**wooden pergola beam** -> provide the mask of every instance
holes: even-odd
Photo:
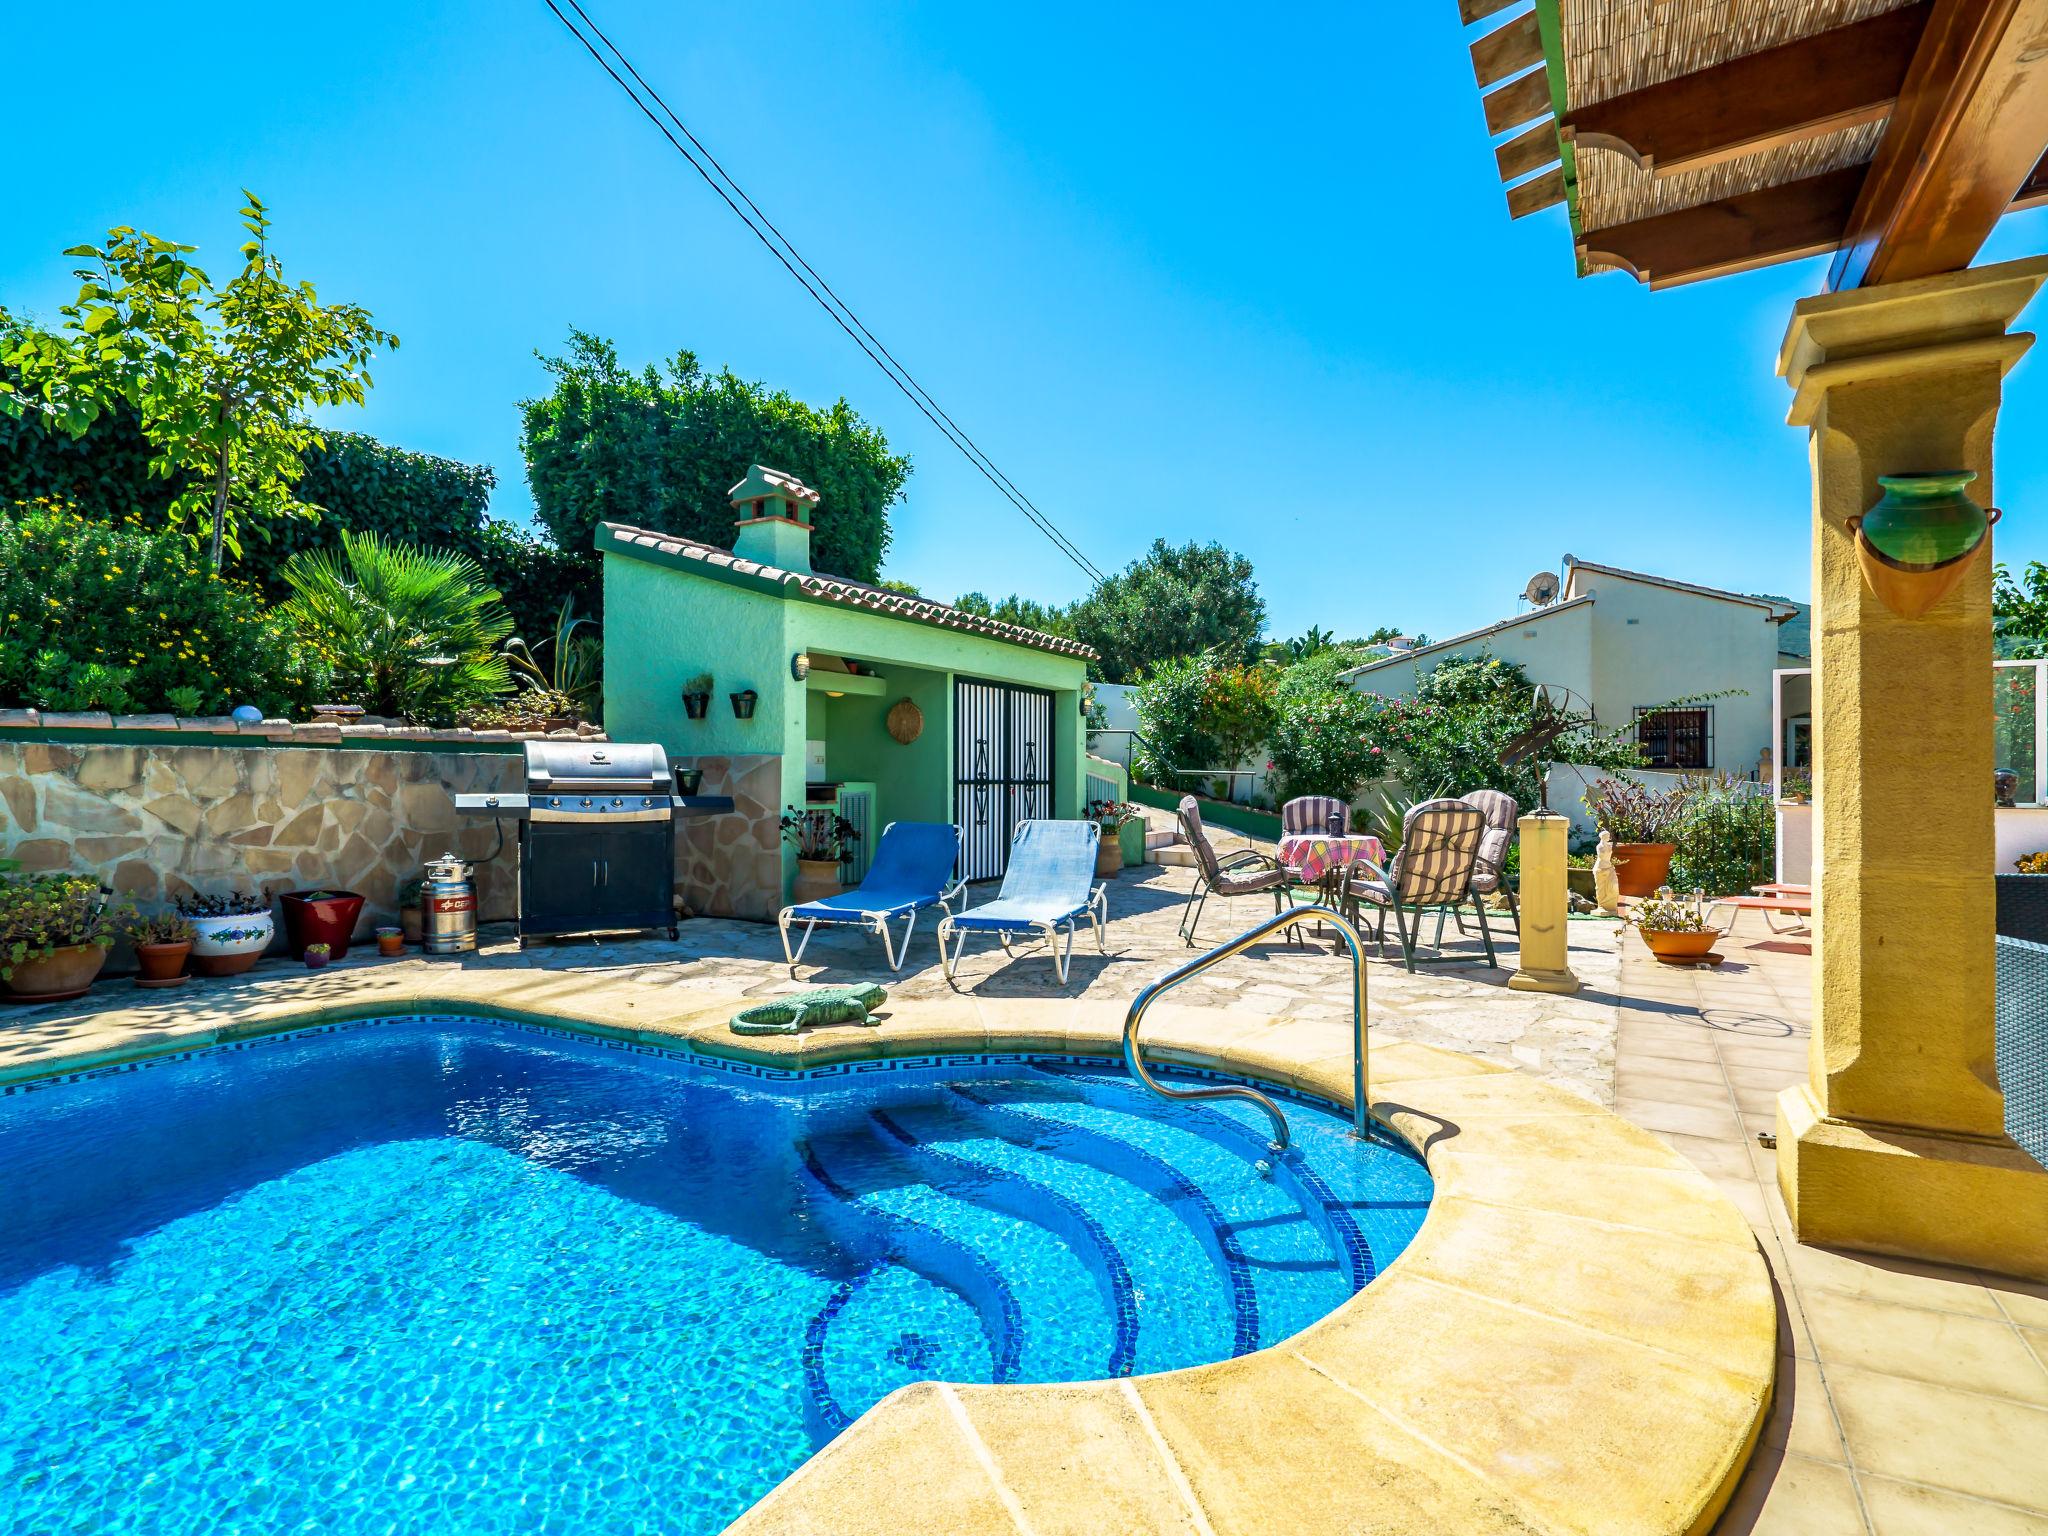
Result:
[[[2048,147],[2048,0],[1934,0],[1933,10],[1849,220],[1828,280],[1834,292],[1965,269],[2027,184]]]
[[[1859,165],[1689,208],[1585,233],[1578,242],[1581,259],[1619,266],[1657,289],[1832,251],[1840,241],[1864,178],[1864,167]]]
[[[1540,116],[1551,116],[1552,104],[1546,70],[1537,69],[1483,95],[1482,101],[1488,133],[1497,136]]]
[[[1503,143],[1495,151],[1501,181],[1509,182],[1559,162],[1561,155],[1555,122],[1546,120],[1537,124]]]
[[[2012,202],[2009,212],[2048,204],[2048,153],[2044,153],[2043,159],[2038,163]]]
[[[1533,9],[1487,33],[1470,46],[1477,84],[1483,89],[1543,62],[1545,56],[1537,17]]]
[[[1579,144],[1616,150],[1660,176],[1696,169],[1824,133],[1880,120],[1893,109],[1935,2],[1921,2],[1570,111],[1560,129]]]
[[[1463,24],[1470,25],[1500,11],[1517,2],[1517,0],[1459,0],[1460,17]]]

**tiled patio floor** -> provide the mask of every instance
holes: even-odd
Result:
[[[1810,1031],[1809,955],[1748,925],[1743,939],[1722,946],[1729,959],[1720,969],[1686,970],[1658,965],[1632,934],[1623,944],[1615,1107],[1624,1117],[1657,1132],[1708,1174],[1750,1221],[1780,1289],[1780,1365],[1776,1407],[1744,1482],[1716,1530],[1728,1536],[2048,1536],[2048,1288],[1971,1272],[1796,1244],[1776,1183],[1774,1153],[1757,1142],[1757,1132],[1774,1132],[1776,1093],[1804,1079]]]

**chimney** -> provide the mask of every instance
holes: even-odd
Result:
[[[741,558],[803,574],[812,574],[810,551],[813,512],[821,496],[790,474],[757,464],[750,467],[745,478],[728,492],[739,518],[732,551]]]

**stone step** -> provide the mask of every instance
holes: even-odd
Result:
[[[1163,846],[1150,851],[1151,861],[1166,867],[1195,867],[1198,861],[1191,848],[1184,844],[1177,843]]]
[[[1145,835],[1145,844],[1148,851],[1157,848],[1171,846],[1182,842],[1181,836],[1176,829],[1149,829]]]

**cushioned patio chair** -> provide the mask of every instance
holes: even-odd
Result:
[[[1210,893],[1230,898],[1271,892],[1276,913],[1294,905],[1292,891],[1295,877],[1275,857],[1247,848],[1224,858],[1218,855],[1205,830],[1197,799],[1187,795],[1180,800],[1176,818],[1197,862],[1197,872],[1179,930],[1188,945],[1193,946],[1201,912]],[[1297,931],[1290,926],[1289,935],[1298,937]]]
[[[961,847],[960,829],[948,824],[894,822],[885,827],[866,875],[856,888],[831,896],[783,908],[777,917],[786,959],[793,976],[814,929],[821,925],[859,925],[880,935],[891,969],[900,971],[919,910],[936,905],[948,911],[966,887],[954,874]],[[793,955],[790,946],[790,927],[799,922],[806,926]],[[891,923],[900,918],[906,920],[900,947],[892,938]]]
[[[1341,831],[1348,834],[1350,827],[1350,806],[1343,800],[1330,796],[1302,796],[1288,800],[1281,809],[1282,835],[1327,833],[1330,815],[1341,817]]]
[[[1477,912],[1487,965],[1497,965],[1484,903],[1473,883],[1479,848],[1488,827],[1485,815],[1475,806],[1461,799],[1436,799],[1411,807],[1404,817],[1401,846],[1385,871],[1366,863],[1367,874],[1353,874],[1346,894],[1354,907],[1368,905],[1377,909],[1375,943],[1384,953],[1386,920],[1392,913],[1407,970],[1414,972],[1423,914],[1432,909],[1438,913],[1437,946],[1441,947],[1443,918],[1469,900]],[[1456,961],[1466,957],[1439,955],[1435,961]]]
[[[1051,820],[1020,821],[1013,837],[1008,864],[996,899],[971,911],[949,912],[939,922],[938,934],[942,967],[950,982],[969,933],[994,933],[1007,953],[1016,937],[1043,937],[1050,945],[1058,981],[1066,983],[1074,932],[1083,917],[1092,923],[1100,952],[1105,953],[1106,887],[1093,879],[1100,831],[1094,822]]]
[[[1518,832],[1518,804],[1511,796],[1497,790],[1483,789],[1463,795],[1462,800],[1480,810],[1486,821],[1475,864],[1472,888],[1482,896],[1499,892],[1504,894],[1511,920],[1518,925],[1519,917],[1515,889],[1506,879],[1506,858]],[[1461,915],[1458,930],[1464,932]]]

